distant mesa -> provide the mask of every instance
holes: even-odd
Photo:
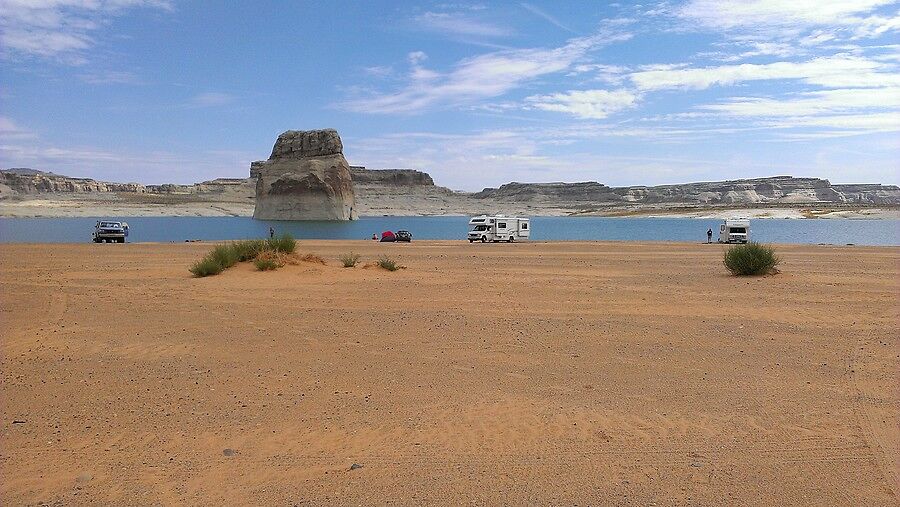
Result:
[[[271,220],[351,220],[357,218],[352,178],[349,165],[343,155],[343,146],[338,132],[333,129],[304,131],[287,131],[279,135],[268,160],[252,162],[250,167],[251,177],[256,177],[256,198],[253,218]]]

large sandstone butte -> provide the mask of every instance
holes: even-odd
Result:
[[[251,163],[251,170],[257,176],[254,218],[274,220],[351,220],[356,218],[354,195],[349,166],[342,153],[342,143],[338,132],[332,129],[305,131],[287,131],[278,136],[268,161]]]

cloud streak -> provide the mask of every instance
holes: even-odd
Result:
[[[406,86],[397,91],[377,94],[339,104],[339,108],[349,111],[374,114],[414,114],[437,108],[457,106],[500,96],[538,77],[565,71],[589,52],[611,42],[628,39],[632,35],[626,32],[604,31],[596,35],[571,39],[561,47],[546,49],[519,49],[493,52],[461,60],[448,72],[431,71],[419,65],[422,61],[420,57],[411,58],[412,67]]]
[[[542,10],[537,7],[527,3],[520,3],[522,8],[543,19],[555,26],[563,30],[573,33],[575,33],[575,31],[554,17]]]
[[[97,43],[95,33],[113,18],[132,8],[172,9],[171,2],[164,0],[0,0],[0,44],[4,58],[36,58],[51,59],[64,64],[79,65],[88,62],[84,52]]]

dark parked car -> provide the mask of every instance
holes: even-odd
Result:
[[[411,242],[412,235],[409,231],[401,230],[396,232],[395,236],[397,242]]]

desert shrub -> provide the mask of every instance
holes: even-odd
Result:
[[[290,234],[285,234],[278,237],[266,240],[266,244],[267,248],[278,252],[287,253],[293,253],[296,248],[296,241]]]
[[[218,245],[208,254],[209,258],[221,265],[223,269],[232,267],[239,261],[238,256],[232,245],[226,244]]]
[[[347,268],[354,267],[360,259],[360,255],[352,252],[340,256],[340,259],[342,263],[343,267]]]
[[[256,259],[253,261],[256,268],[261,271],[265,271],[278,269],[283,266],[278,261],[272,258],[265,258],[261,257]]]
[[[231,246],[240,262],[243,262],[255,259],[267,246],[267,242],[264,240],[257,239],[255,240],[247,240],[231,243]]]
[[[225,269],[221,264],[207,255],[202,259],[194,263],[188,270],[197,277],[203,277],[220,274]]]
[[[247,240],[218,245],[203,258],[188,269],[197,277],[216,275],[240,262],[253,261],[258,270],[276,269],[283,266],[287,263],[295,264],[300,261],[325,263],[321,257],[309,255],[299,259],[293,253],[296,247],[296,241],[289,235],[285,235],[267,240]]]
[[[401,268],[394,260],[387,257],[383,257],[378,260],[378,266],[386,270],[391,271],[395,271]]]
[[[731,247],[725,252],[723,261],[725,266],[733,275],[744,276],[748,275],[757,276],[777,272],[776,268],[780,261],[773,248],[769,246],[753,242]]]

